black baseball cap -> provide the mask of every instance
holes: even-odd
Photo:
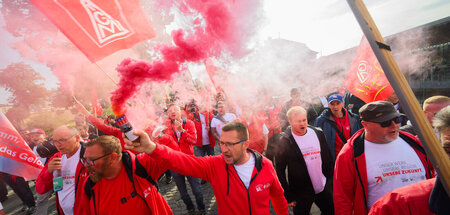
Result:
[[[369,103],[368,103],[361,107],[359,111],[360,116],[361,120],[369,122],[382,122],[393,119],[393,118],[401,116],[405,116],[405,115],[398,112],[397,111],[394,106],[391,102],[383,101],[377,101]]]

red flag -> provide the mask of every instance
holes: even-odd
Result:
[[[366,38],[364,36],[360,43],[360,45],[357,51],[356,56],[352,63],[344,85],[348,88],[351,93],[367,103],[375,101],[384,100],[390,96],[394,91],[390,85],[384,73]]]
[[[40,172],[43,168],[43,165],[36,155],[33,152],[16,130],[4,114],[0,112],[0,172],[4,172],[9,174],[23,177],[28,180],[32,179],[36,179]]]
[[[93,113],[97,115],[95,116],[99,116],[102,115],[103,111],[102,107],[101,106],[98,102],[98,99],[96,93],[94,89],[92,89],[92,103]]]
[[[146,17],[143,11],[139,0],[117,0],[113,1],[107,0],[81,0],[77,1],[69,0],[31,0],[33,4],[51,20],[68,38],[75,45],[87,56],[90,61],[95,62],[119,50],[129,48],[141,41],[149,39],[155,36],[155,34],[151,24]]]

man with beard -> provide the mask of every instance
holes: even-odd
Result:
[[[173,150],[165,146],[152,142],[146,133],[142,131],[135,131],[134,134],[140,137],[138,142],[132,142],[126,139],[126,143],[125,148],[149,154],[157,160],[167,163],[169,168],[179,173],[204,179],[210,183],[213,189],[216,199],[219,214],[270,214],[269,203],[269,197],[277,214],[288,215],[288,210],[287,203],[284,197],[282,188],[279,182],[272,164],[268,159],[253,151],[248,148],[248,131],[245,125],[240,122],[233,122],[225,124],[222,128],[222,133],[220,139],[220,145],[223,154],[215,156],[199,157],[190,156],[181,152]]]
[[[162,196],[157,190],[153,179],[157,179],[166,169],[167,165],[162,162],[153,160],[150,156],[144,153],[136,155],[127,151],[122,151],[120,140],[112,136],[104,135],[90,141],[86,144],[86,150],[84,156],[81,161],[89,173],[89,177],[82,187],[85,191],[80,198],[80,203],[82,207],[81,214],[173,214],[167,203]]]
[[[62,174],[62,182],[63,186],[62,190],[56,192],[56,206],[59,214],[79,214],[79,210],[77,196],[82,195],[82,190],[80,182],[87,177],[86,170],[80,162],[80,158],[84,155],[84,149],[80,143],[81,139],[77,129],[66,125],[57,128],[53,134],[53,140],[55,145],[59,152],[54,155],[42,170],[37,179],[36,184],[36,192],[40,194],[44,194],[50,191],[53,187],[54,172],[59,170]]]
[[[434,170],[419,140],[414,136],[406,132],[400,131],[400,125],[403,114],[397,112],[392,103],[385,101],[376,101],[364,105],[360,110],[360,117],[364,128],[354,134],[344,146],[337,158],[335,167],[334,178],[334,202],[336,214],[367,214],[374,202],[387,193],[397,188],[434,177]]]

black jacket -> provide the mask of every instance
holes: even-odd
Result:
[[[308,171],[306,164],[301,151],[296,142],[291,132],[291,127],[288,127],[281,135],[275,158],[277,175],[282,186],[285,192],[285,196],[288,203],[294,201],[307,198],[314,198],[315,193]],[[334,163],[329,149],[326,142],[325,137],[321,129],[311,126],[307,126],[314,130],[320,142],[322,166],[322,172],[327,180],[325,187],[332,187]],[[287,169],[287,179],[286,176],[286,167]]]

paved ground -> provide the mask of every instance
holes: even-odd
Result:
[[[175,183],[173,182],[168,185],[164,182],[159,184],[159,189],[175,214],[178,215],[187,213],[186,207],[181,199],[177,189]],[[22,202],[13,191],[9,189],[8,200],[2,203],[6,214],[17,215],[25,215],[25,213],[20,211],[22,207]],[[205,183],[207,184],[202,185],[201,184],[207,213],[212,215],[217,214],[217,206],[215,198],[211,187],[209,183]],[[56,215],[54,195],[49,200],[49,204],[48,215]],[[314,204],[312,209],[311,214],[316,215],[320,214],[319,210]],[[195,205],[194,196],[191,191],[189,184],[188,187],[188,191]],[[34,193],[34,182],[29,182],[30,186]],[[271,207],[271,214],[275,214],[275,213]]]
[[[159,190],[169,204],[175,215],[179,215],[187,213],[186,207],[181,199],[174,181],[169,184],[163,182],[159,184]],[[6,214],[17,215],[25,215],[25,213],[20,211],[22,207],[22,202],[8,186],[9,191],[8,196],[9,199],[2,203]],[[212,188],[209,183],[205,183],[207,184],[201,185],[203,193],[207,214],[213,215],[217,214],[217,207],[216,200]],[[48,215],[56,215],[57,213],[55,207],[55,201],[54,194],[49,200]],[[320,211],[314,204],[311,211],[311,215],[319,215]],[[186,181],[189,194],[191,198],[193,203],[195,204],[195,199],[193,194],[187,181]],[[31,190],[35,190],[34,186],[34,182],[29,182]],[[271,206],[271,214],[275,214],[275,213]],[[218,154],[217,146],[216,148],[216,154]],[[292,211],[289,212],[292,214]]]

